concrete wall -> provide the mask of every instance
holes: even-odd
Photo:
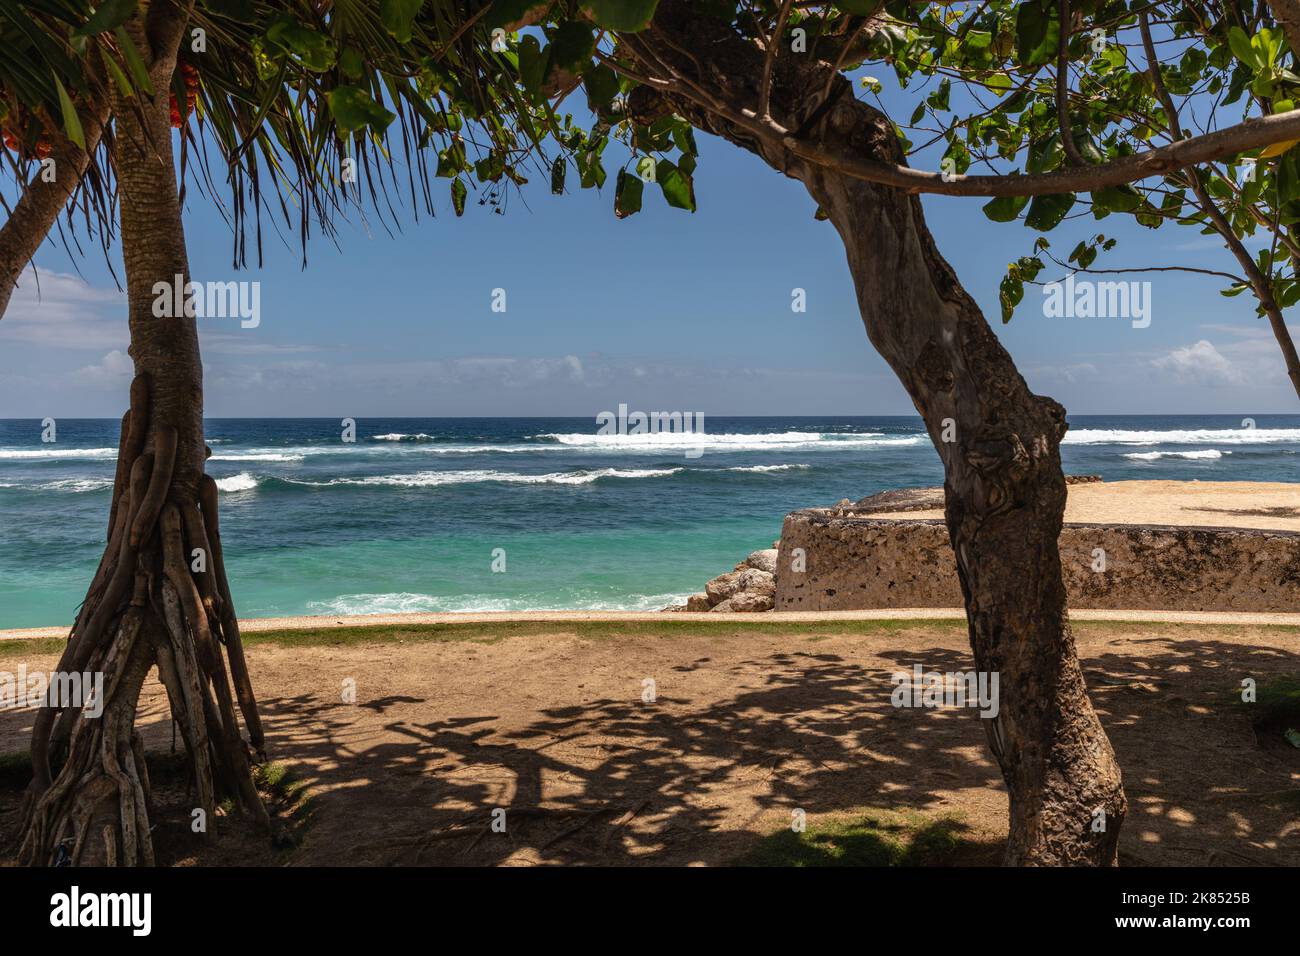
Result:
[[[1137,525],[1118,526],[1074,524],[1064,526],[1059,544],[1070,605],[1077,608],[1230,611],[1295,611],[1300,604],[1300,533],[1230,528],[1195,528]],[[961,607],[962,599],[946,528],[941,520],[872,518],[846,509],[806,509],[786,516],[777,563],[775,611],[809,611],[917,607]],[[1105,550],[1106,571],[1093,571],[1096,548]],[[804,549],[806,571],[793,570],[797,547]]]

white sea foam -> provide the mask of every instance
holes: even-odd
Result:
[[[216,480],[216,485],[221,492],[244,492],[253,490],[259,485],[259,479],[246,472],[241,472],[237,475]]]
[[[1218,460],[1225,454],[1232,454],[1231,450],[1226,453],[1216,449],[1204,449],[1206,450],[1183,451],[1155,451],[1147,452],[1127,453],[1122,456],[1132,460],[1153,461],[1169,457],[1190,460]]]
[[[8,459],[15,460],[34,459],[111,459],[117,457],[117,448],[94,448],[80,449],[44,448],[42,449],[0,449],[0,460]]]
[[[807,464],[777,464],[775,465],[764,465],[738,466],[722,469],[706,469],[704,470],[716,471],[758,473],[770,473],[797,470],[807,470],[812,467]]]
[[[429,487],[490,482],[525,484],[581,485],[592,483],[605,478],[632,479],[663,477],[682,472],[684,468],[650,469],[627,469],[605,468],[592,470],[532,475],[494,470],[427,471],[410,474],[338,478],[322,481],[288,479],[291,483],[317,487],[348,486]]]
[[[792,431],[772,434],[748,434],[673,432],[629,434],[548,433],[533,437],[551,440],[563,447],[599,451],[660,452],[666,450],[697,449],[725,451],[800,450],[843,450],[867,447],[912,446],[929,440],[925,434],[889,436],[877,432],[837,434]]]
[[[429,435],[425,433],[407,434],[403,433],[388,433],[388,434],[372,436],[372,440],[379,441],[401,442],[402,441],[414,442],[434,440],[434,436]]]
[[[98,491],[112,488],[115,480],[111,478],[70,478],[50,481],[36,487],[41,490],[51,490],[78,493]]]
[[[1065,437],[1062,444],[1088,445],[1103,444],[1151,445],[1162,444],[1260,444],[1290,442],[1300,443],[1300,429],[1233,429],[1153,430],[1093,429],[1070,430]]]
[[[266,452],[253,452],[249,453],[215,454],[209,460],[218,461],[250,461],[273,462],[298,462],[303,460],[304,455]]]
[[[57,491],[75,493],[91,492],[111,488],[114,483],[113,478],[68,478],[34,483],[0,483],[0,488],[16,489],[30,491]]]
[[[682,594],[629,595],[624,600],[612,601],[579,595],[566,601],[542,594],[531,594],[508,597],[469,594],[438,596],[407,592],[344,594],[328,600],[307,602],[309,612],[337,615],[391,614],[440,612],[453,613],[470,613],[537,610],[634,611],[658,610],[670,605],[684,603],[687,597]]]

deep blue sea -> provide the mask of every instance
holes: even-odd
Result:
[[[536,609],[655,609],[680,600],[757,548],[771,546],[786,512],[899,487],[942,483],[938,457],[916,417],[705,418],[706,435],[600,435],[593,419],[358,419],[355,443],[344,443],[338,419],[209,419],[206,431],[214,453],[208,467],[221,487],[223,543],[240,616]],[[60,419],[55,443],[43,443],[37,420],[0,420],[0,628],[68,624],[102,553],[119,421]],[[1261,416],[1248,428],[1239,416],[1074,416],[1062,451],[1067,473],[1098,473],[1107,478],[1299,481],[1300,416]]]

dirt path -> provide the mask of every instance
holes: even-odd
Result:
[[[696,612],[675,612],[667,619],[663,612],[615,611],[432,612],[362,615],[299,616],[240,619],[241,633],[256,633],[270,631],[436,624],[549,623],[559,625],[578,623],[624,623],[678,621],[749,623],[756,621],[796,624],[847,621],[964,621],[965,608],[889,608],[869,610],[752,613]],[[1116,621],[1176,624],[1228,624],[1300,626],[1300,613],[1149,610],[1071,609],[1072,621]],[[67,626],[0,630],[0,641],[67,638]]]
[[[275,854],[258,841],[223,839],[198,862],[320,864],[716,864],[728,861],[805,810],[810,822],[868,806],[957,815],[994,862],[1005,834],[1006,794],[975,716],[962,710],[895,709],[889,675],[918,663],[928,670],[955,671],[971,668],[963,625],[922,623],[862,628],[863,633],[770,633],[744,628],[638,634],[633,623],[609,631],[554,629],[496,640],[425,640],[313,646],[254,645],[248,652],[274,758],[305,779],[315,795],[313,819],[299,847]],[[1300,751],[1266,738],[1262,746],[1232,694],[1244,676],[1261,682],[1300,672],[1300,638],[1281,628],[1079,624],[1079,647],[1095,701],[1118,752],[1131,805],[1120,854],[1126,863],[1300,865]],[[144,720],[148,747],[165,750],[171,741],[159,686],[150,682]],[[0,754],[26,750],[31,711],[0,711]],[[448,828],[488,823],[493,808],[506,808],[506,833],[447,835]],[[0,795],[0,839],[11,835],[16,818],[16,796]],[[356,704],[342,700],[347,681],[355,681]],[[646,679],[654,680],[655,701],[642,702]],[[31,668],[53,666],[49,656],[24,661]],[[0,666],[12,672],[22,659],[9,655]]]

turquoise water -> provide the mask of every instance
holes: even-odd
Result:
[[[655,609],[678,601],[756,548],[771,546],[788,511],[904,486],[941,484],[940,463],[916,417],[720,418],[705,420],[706,435],[600,435],[593,419],[360,419],[354,443],[343,442],[338,420],[208,420],[206,431],[215,453],[208,466],[221,488],[223,541],[241,616],[542,609]],[[59,420],[56,443],[42,443],[39,421],[0,419],[0,628],[69,623],[101,553],[116,451],[117,420]],[[1241,416],[1075,416],[1062,452],[1068,472],[1127,478],[1295,481],[1300,416],[1254,416],[1254,428],[1243,428]],[[492,570],[497,549],[504,552],[504,571]]]

